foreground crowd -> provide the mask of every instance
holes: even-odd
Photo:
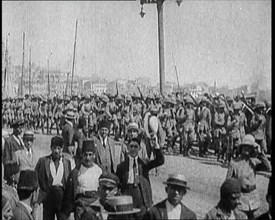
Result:
[[[164,184],[167,197],[159,203],[153,204],[149,172],[164,164],[165,159],[162,151],[175,152],[175,142],[179,142],[180,153],[188,156],[193,146],[198,143],[200,156],[207,156],[209,145],[213,145],[218,160],[223,159],[229,163],[226,178],[220,189],[220,201],[205,215],[205,219],[255,219],[255,212],[260,208],[260,200],[256,185],[256,172],[262,170],[270,171],[271,167],[266,155],[267,151],[271,151],[271,129],[267,129],[267,118],[271,119],[271,108],[263,103],[250,103],[237,97],[235,101],[219,96],[213,98],[207,94],[198,102],[190,95],[164,98],[149,96],[145,99],[141,97],[131,96],[119,97],[121,95],[96,97],[84,96],[80,104],[77,96],[64,100],[57,97],[54,101],[27,97],[17,108],[11,108],[13,101],[7,100],[4,104],[3,121],[5,126],[13,128],[12,134],[5,134],[2,129],[2,167],[3,171],[2,192],[2,219],[37,219],[37,213],[43,207],[43,220],[68,219],[73,212],[75,220],[87,219],[196,219],[196,214],[180,201],[188,191],[187,181],[183,174],[171,173]],[[62,134],[52,137],[50,145],[51,154],[40,158],[32,148],[35,133],[40,127],[43,133],[46,124],[48,134],[55,127]],[[271,177],[266,197],[271,209]],[[271,219],[271,211],[267,212],[259,219]],[[24,127],[26,132],[20,138]]]

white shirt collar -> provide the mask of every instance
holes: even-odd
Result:
[[[72,126],[73,128],[73,123],[70,121],[66,119],[66,122]]]
[[[103,137],[100,135],[99,134],[101,144],[103,144]],[[105,137],[104,140],[105,145],[107,145],[107,137]]]

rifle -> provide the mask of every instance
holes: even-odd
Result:
[[[194,102],[197,107],[199,106],[199,105],[193,96],[189,93],[189,95]]]
[[[117,80],[116,83],[116,93],[115,97],[117,97],[119,93],[118,89]]]
[[[223,97],[223,101],[225,102],[225,105],[230,117],[232,118],[232,114],[230,110],[226,99],[224,95],[222,94],[221,93],[220,97]]]
[[[137,84],[137,88],[140,94],[142,100],[144,101],[144,98],[142,93],[138,85]]]

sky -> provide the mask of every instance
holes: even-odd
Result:
[[[2,1],[2,41],[5,43],[9,32],[8,45],[13,63],[17,65],[22,65],[22,36],[25,31],[25,65],[27,65],[30,46],[32,53],[32,61],[41,66],[46,66],[48,58],[51,67],[71,72],[75,33],[76,19],[78,19],[75,67],[75,74],[82,76],[90,76],[94,74],[110,80],[118,78],[134,79],[138,77],[149,77],[153,85],[159,82],[158,35],[157,4],[144,4],[145,17],[139,16],[141,6],[139,1],[29,1]],[[258,81],[261,89],[271,89],[271,0],[222,1],[210,0],[183,1],[179,8],[174,0],[166,0],[163,5],[164,13],[164,35],[165,75],[166,81],[176,82],[175,64],[178,72],[180,85],[196,82],[205,82],[212,86],[216,80],[218,86],[227,86],[232,88]]]

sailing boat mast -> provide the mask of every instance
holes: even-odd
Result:
[[[31,46],[30,46],[29,61],[29,95],[31,95]]]
[[[19,92],[19,97],[20,95],[23,96],[23,82],[24,68],[24,56],[25,50],[24,52],[25,48],[25,32],[23,32],[23,52],[22,57],[23,55],[22,60],[22,71],[21,80]]]
[[[75,35],[74,47],[73,60],[72,74],[71,89],[71,96],[73,93],[73,80],[74,72],[75,58],[76,43],[77,32],[77,28],[78,20],[76,20],[76,24]]]

